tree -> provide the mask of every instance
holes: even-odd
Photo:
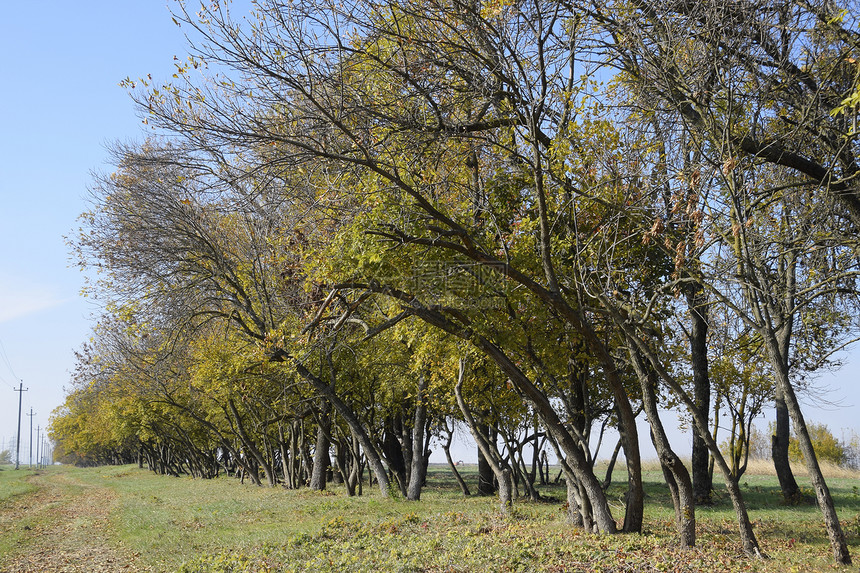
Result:
[[[743,217],[734,219],[733,238],[742,237],[751,212],[768,205],[767,199],[783,200],[784,186],[759,186],[753,195],[737,186],[738,160],[770,165],[773,171],[795,172],[797,184],[816,190],[816,198],[825,206],[830,228],[845,230],[856,228],[860,204],[854,178],[856,173],[855,150],[844,98],[854,91],[855,76],[849,65],[849,55],[856,50],[856,34],[833,4],[750,2],[727,6],[713,1],[694,5],[672,4],[636,4],[616,17],[611,9],[595,5],[593,11],[615,41],[620,66],[636,88],[636,98],[651,114],[680,119],[701,150],[710,156],[707,168],[723,175]],[[789,348],[785,337],[781,346],[776,331],[787,337],[792,321],[783,311],[780,320],[759,331],[773,366],[777,389],[812,458],[814,453],[804,434],[802,414],[787,373]],[[823,480],[811,461],[809,465],[837,563],[851,562]],[[760,295],[766,287],[758,283],[752,287]],[[797,308],[791,298],[787,308]],[[744,26],[734,25],[743,16]],[[778,251],[780,243],[768,243]]]
[[[297,463],[320,490],[330,464],[351,477],[367,460],[384,495],[389,493],[389,470],[404,496],[420,499],[431,420],[455,415],[467,421],[499,483],[503,511],[521,483],[536,498],[522,444],[545,438],[562,462],[575,523],[611,534],[616,522],[594,469],[589,432],[596,422],[616,423],[627,463],[624,531],[639,531],[644,508],[636,414],[644,409],[672,493],[681,544],[695,544],[694,487],[703,485],[700,446],[692,481],[666,438],[658,407],[667,387],[689,412],[697,433],[725,477],[746,552],[760,554],[737,481],[742,466],[735,447],[727,462],[709,429],[708,394],[713,381],[725,387],[741,429],[749,425],[751,376],[746,385],[722,384],[741,368],[708,355],[715,313],[728,309],[749,331],[731,333],[732,346],[753,335],[765,350],[803,443],[803,422],[795,394],[797,374],[844,341],[830,325],[849,325],[854,275],[851,232],[826,233],[827,221],[852,222],[850,144],[835,150],[833,139],[850,102],[824,110],[789,61],[799,48],[774,45],[775,22],[795,22],[821,70],[846,71],[825,45],[829,33],[851,46],[851,28],[826,22],[810,27],[816,9],[763,4],[752,34],[717,25],[738,16],[734,6],[696,5],[575,6],[554,2],[477,5],[402,1],[288,4],[265,0],[248,23],[239,25],[221,2],[204,6],[198,16],[180,6],[176,19],[191,32],[193,57],[177,65],[176,81],[156,86],[145,80],[135,98],[161,138],[118,150],[117,173],[98,179],[86,230],[75,244],[85,263],[103,267],[99,288],[137,314],[151,341],[132,336],[132,352],[116,360],[118,373],[160,368],[140,375],[147,400],[182,413],[181,420],[141,416],[142,446],[190,451],[196,471],[211,457],[226,456],[257,480],[298,482]],[[620,67],[609,85],[596,80],[605,63]],[[183,457],[160,455],[169,471],[186,470]],[[815,97],[840,93],[830,75]],[[826,216],[802,205],[823,195]],[[754,96],[769,85],[780,105]],[[776,74],[763,72],[761,61],[787,66]],[[838,561],[848,555],[833,534]],[[167,428],[163,442],[151,439],[155,429]],[[811,123],[798,110],[817,109]],[[794,92],[778,81],[801,81]]]
[[[338,167],[340,196],[374,192],[376,208],[368,229],[391,242],[434,249],[448,259],[453,255],[502,272],[560,314],[596,354],[614,397],[622,425],[629,471],[630,492],[625,530],[638,530],[641,525],[642,494],[635,420],[623,382],[616,376],[616,362],[576,303],[561,294],[552,253],[549,222],[557,205],[546,202],[548,186],[565,185],[564,167],[552,165],[553,124],[565,127],[576,102],[564,71],[573,61],[570,44],[554,34],[555,24],[568,17],[562,8],[540,5],[490,16],[464,6],[461,13],[450,12],[449,7],[428,2],[420,7],[395,3],[385,6],[360,3],[321,12],[315,5],[293,11],[273,2],[260,9],[279,24],[252,34],[233,27],[226,12],[216,7],[203,25],[185,12],[182,21],[198,28],[203,39],[201,58],[224,63],[224,70],[255,75],[255,98],[247,98],[239,76],[221,80],[217,88],[176,84],[153,90],[139,99],[154,124],[169,129],[202,147],[222,145],[237,149],[257,149],[269,144],[279,155],[266,156],[273,163],[299,163],[311,158]],[[516,207],[524,212],[525,232],[515,230],[516,238],[538,248],[539,260],[525,258],[520,269],[501,259],[482,243],[507,240],[484,223],[482,177],[498,166],[499,181],[514,183]],[[537,49],[545,64],[536,75],[516,62],[532,61]],[[274,108],[289,115],[270,122],[245,121],[253,116],[268,117]],[[601,528],[615,529],[603,500],[595,503],[602,508]],[[484,350],[504,364],[508,362],[488,339]],[[591,469],[582,459],[580,481],[590,479]],[[234,115],[227,110],[247,107],[261,113]],[[366,257],[354,269],[360,273],[370,271]],[[316,37],[301,33],[302,26],[314,26]],[[348,40],[340,30],[355,28],[355,36]],[[556,107],[552,112],[540,102],[552,102]],[[470,220],[461,216],[465,208],[473,215]],[[540,398],[549,417],[550,403]],[[440,230],[453,241],[438,239]],[[571,453],[576,440],[567,438]],[[272,53],[266,46],[284,46]],[[463,335],[462,325],[450,324]]]
[[[842,465],[846,458],[846,450],[845,445],[835,438],[829,429],[826,424],[810,423],[807,428],[817,458],[823,461],[829,462],[838,465]],[[799,462],[804,462],[804,454],[800,447],[799,441],[797,437],[793,437],[790,443],[790,452],[792,460]]]
[[[730,424],[730,432],[723,445],[731,464],[732,474],[739,479],[746,470],[748,458],[751,454],[751,441],[754,431],[753,421],[761,414],[765,401],[773,394],[773,383],[766,373],[761,371],[759,357],[749,337],[739,336],[735,342],[740,345],[735,348],[722,348],[722,356],[712,363],[712,375],[718,394],[728,409]]]
[[[749,0],[727,6],[717,0],[689,5],[674,3],[636,3],[616,11],[614,6],[593,4],[593,11],[615,41],[613,48],[620,56],[616,61],[637,85],[638,96],[649,103],[648,109],[677,116],[699,143],[722,141],[721,151],[725,157],[746,157],[789,169],[843,207],[843,213],[834,212],[834,221],[854,229],[860,221],[860,192],[854,183],[857,173],[854,111],[857,77],[854,55],[860,43],[851,9],[832,2],[773,2],[769,0]]]

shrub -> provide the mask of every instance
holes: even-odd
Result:
[[[845,446],[838,440],[833,435],[829,429],[825,424],[809,423],[807,427],[812,443],[814,450],[819,461],[828,461],[840,465],[846,460],[846,453]],[[805,461],[801,451],[796,434],[793,434],[789,443],[789,456],[792,461]]]

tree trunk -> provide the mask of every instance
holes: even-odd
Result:
[[[550,434],[557,440],[559,448],[565,454],[568,464],[583,492],[583,505],[587,497],[589,507],[592,512],[596,529],[604,533],[616,533],[617,527],[604,492],[593,473],[593,469],[586,459],[579,445],[564,426],[547,398],[531,381],[500,349],[483,338],[479,338],[476,342],[500,367],[532,402]]]
[[[774,395],[776,414],[774,433],[772,437],[771,450],[773,463],[779,482],[784,502],[790,505],[798,504],[802,498],[802,494],[791,469],[789,457],[790,425],[790,418],[781,386],[777,385]]]
[[[483,337],[454,324],[443,315],[430,309],[422,308],[414,308],[409,311],[428,323],[454,335],[469,341],[482,351],[499,366],[515,386],[533,405],[548,431],[557,441],[578,481],[589,497],[599,531],[605,533],[616,533],[617,527],[604,492],[593,473],[593,469],[579,448],[576,440],[562,422],[549,399],[529,378],[499,347]],[[465,360],[461,358],[460,369],[460,377],[464,376]]]
[[[787,348],[781,347],[773,336],[768,336],[765,341],[775,372],[777,385],[781,388],[785,402],[793,424],[820,510],[821,510],[835,560],[839,565],[848,565],[852,562],[843,531],[830,493],[820,468],[799,403],[788,375],[787,362],[784,358],[787,354]]]
[[[568,503],[567,513],[568,521],[575,527],[586,528],[584,517],[585,513],[579,503],[580,493],[580,489],[573,473],[569,471],[565,471],[566,491],[567,505]],[[589,523],[587,529],[591,531],[591,524]]]
[[[292,473],[290,470],[290,463],[289,452],[284,435],[283,424],[279,422],[278,425],[279,439],[279,443],[281,459],[281,465],[284,478],[284,486],[289,489],[294,489],[294,486],[292,478]]]
[[[443,449],[445,453],[448,464],[464,496],[469,496],[470,492],[466,483],[457,469],[456,465],[453,460],[450,453],[451,436],[450,434],[445,444],[443,444]]]
[[[723,475],[726,487],[735,510],[739,528],[739,534],[744,551],[748,554],[758,557],[764,557],[750,522],[747,509],[737,482],[733,477],[730,469],[720,451],[719,447],[708,432],[708,422],[697,410],[693,401],[674,377],[668,372],[643,340],[637,337],[628,324],[616,316],[617,323],[623,328],[629,340],[635,343],[643,357],[647,359],[653,369],[660,376],[683,403],[691,415],[697,431],[704,437],[718,467]]]
[[[426,474],[426,451],[424,438],[426,421],[426,392],[427,386],[426,377],[422,374],[419,378],[418,392],[412,434],[412,452],[409,484],[406,499],[415,501],[419,501]]]
[[[329,386],[317,377],[299,362],[294,360],[293,363],[299,375],[306,380],[331,403],[342,419],[346,422],[354,436],[358,438],[372,471],[376,478],[382,495],[387,498],[391,496],[387,472],[373,443],[364,428],[358,420],[351,408],[342,401]]]
[[[511,469],[501,467],[501,460],[496,458],[494,449],[478,427],[471,413],[462,396],[461,391],[465,366],[463,358],[460,362],[460,375],[455,388],[455,396],[459,407],[479,449],[491,467],[499,485],[499,500],[501,514],[509,515],[513,502],[512,495],[512,488]]]
[[[313,462],[310,456],[309,449],[307,444],[308,438],[306,434],[304,422],[303,421],[301,429],[299,446],[299,450],[301,453],[301,476],[300,483],[307,485],[313,472]]]
[[[401,495],[406,496],[407,478],[405,461],[403,457],[402,442],[398,439],[399,429],[394,418],[390,415],[386,421],[385,427],[383,431],[382,448],[383,453],[388,466],[392,473],[400,491]]]
[[[710,384],[708,368],[707,343],[708,329],[708,305],[698,284],[687,291],[687,302],[691,317],[691,329],[689,335],[691,364],[693,376],[693,396],[695,405],[703,419],[709,419],[710,397]],[[691,466],[692,472],[693,496],[697,505],[706,505],[711,503],[712,482],[709,469],[710,455],[705,441],[695,430],[693,433]]]
[[[250,452],[252,457],[263,470],[269,486],[274,487],[275,481],[273,471],[270,464],[257,447],[253,440],[246,433],[243,422],[233,400],[229,398],[228,403],[229,409],[236,427],[237,433],[246,450]],[[252,479],[257,485],[261,485],[255,469]]]
[[[348,446],[345,443],[343,438],[333,440],[333,444],[335,448],[334,464],[331,481],[336,484],[341,484],[345,483],[347,475],[345,470],[348,466],[346,452]]]
[[[322,491],[326,489],[327,475],[328,469],[331,464],[330,453],[330,438],[329,438],[331,426],[331,405],[326,401],[323,402],[318,421],[317,433],[313,463],[313,469],[310,481],[310,489],[317,491]]]
[[[641,532],[644,516],[644,491],[642,481],[638,437],[634,416],[629,399],[625,393],[621,397],[622,403],[617,402],[620,398],[616,395],[616,411],[618,415],[618,431],[623,442],[628,480],[628,489],[625,495],[625,513],[623,531],[627,533],[636,533]]]
[[[493,468],[484,454],[480,446],[478,446],[477,456],[478,458],[478,495],[483,496],[493,496],[496,492]],[[489,431],[489,427],[484,424],[477,424],[476,430],[480,433],[488,440]]]
[[[690,476],[684,464],[672,449],[659,416],[656,394],[657,380],[653,370],[647,368],[640,354],[636,351],[633,343],[629,343],[631,361],[639,379],[642,392],[643,405],[651,430],[651,437],[659,458],[664,475],[672,497],[680,543],[681,547],[694,547],[696,538],[695,517],[695,502],[694,491]]]
[[[354,480],[354,490],[360,497],[363,493],[363,482],[362,478],[363,474],[363,464],[359,441],[357,437],[354,434],[351,439],[351,448],[353,459],[352,473],[349,479]]]
[[[561,466],[561,472],[556,480],[556,484],[563,473],[566,484],[567,501],[568,505],[567,511],[568,521],[576,527],[581,527],[590,532],[595,529],[595,525],[593,521],[593,516],[586,492],[578,481],[574,472],[567,462],[556,440],[549,434],[547,438],[557,457]]]
[[[340,481],[335,483],[344,483],[349,498],[355,496],[355,483],[353,480],[354,469],[355,465],[352,461],[352,456],[348,456],[350,448],[348,440],[352,438],[342,437],[336,442],[336,454],[334,459]]]
[[[603,483],[600,485],[605,492],[610,487],[614,470],[618,456],[622,447],[623,440],[619,438],[613,450],[613,452],[608,462]]]
[[[798,403],[791,392],[792,396],[787,398],[790,413],[795,426],[801,451],[803,454],[817,500],[823,515],[826,528],[835,560],[839,565],[850,565],[852,562],[844,534],[832,498],[816,457],[809,434]]]

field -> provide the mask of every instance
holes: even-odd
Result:
[[[646,473],[646,528],[642,535],[593,536],[571,528],[563,518],[563,487],[543,487],[546,502],[517,502],[512,517],[499,517],[494,499],[460,496],[446,466],[432,467],[422,502],[380,499],[374,489],[364,489],[372,494],[350,499],[338,485],[325,492],[260,488],[225,478],[207,481],[157,476],[133,466],[82,469],[58,466],[39,471],[0,470],[0,571],[179,571],[183,572],[304,571],[835,571],[816,506],[787,507],[781,504],[776,478],[766,474],[747,475],[741,480],[757,534],[769,560],[750,560],[739,551],[732,508],[720,490],[714,507],[698,508],[698,548],[684,551],[675,548],[671,505],[659,471],[654,468]],[[828,479],[856,561],[860,557],[860,480],[855,473],[839,472]],[[609,493],[617,501],[623,492],[622,482],[615,482]],[[613,510],[617,519],[624,517],[619,500]],[[475,483],[474,468],[466,468],[467,479]]]

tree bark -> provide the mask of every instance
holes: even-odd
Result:
[[[683,403],[691,415],[697,431],[704,437],[718,467],[723,475],[726,487],[733,505],[738,523],[741,542],[744,550],[747,554],[758,557],[764,557],[752,527],[741,491],[717,445],[708,431],[708,422],[697,410],[693,401],[678,382],[665,368],[643,340],[637,337],[628,323],[617,315],[613,317],[624,331],[629,340],[635,344],[641,354]]]
[[[556,481],[563,475],[565,477],[568,507],[567,510],[568,521],[576,527],[581,527],[590,532],[595,530],[592,511],[585,491],[579,483],[574,472],[567,462],[557,442],[552,435],[547,435],[548,440],[555,453],[561,467],[561,471]]]
[[[628,480],[628,489],[625,495],[625,514],[623,528],[624,533],[637,533],[641,532],[644,516],[644,491],[642,481],[638,439],[638,432],[636,428],[635,417],[633,413],[629,399],[625,391],[621,397],[616,395],[616,411],[618,415],[618,431],[623,442]],[[623,404],[619,404],[618,399],[623,400]]]
[[[656,394],[657,380],[653,370],[649,369],[631,341],[630,346],[631,361],[639,379],[642,391],[643,405],[651,430],[651,438],[657,452],[666,481],[672,496],[680,545],[684,547],[694,547],[696,538],[695,517],[695,497],[690,475],[683,463],[672,449],[659,416]]]
[[[784,358],[787,354],[787,348],[780,345],[774,336],[767,336],[765,342],[774,368],[777,385],[781,388],[785,402],[793,424],[819,507],[822,513],[835,561],[841,565],[848,565],[852,563],[845,536],[840,524],[830,492],[820,468],[806,425],[805,420],[785,366],[787,362]]]
[[[695,405],[703,419],[709,419],[710,397],[710,384],[708,368],[707,344],[708,328],[708,307],[698,283],[693,288],[689,289],[686,296],[691,319],[691,329],[689,335],[691,363],[693,378],[693,396]],[[692,445],[692,457],[691,461],[693,494],[696,505],[707,505],[711,503],[712,482],[709,468],[710,454],[704,439],[694,430]]]
[[[328,468],[331,464],[330,453],[330,439],[329,439],[331,424],[331,406],[328,402],[324,400],[320,411],[318,423],[312,474],[310,480],[310,489],[317,491],[322,491],[326,489],[327,477]]]
[[[250,452],[254,460],[262,467],[269,486],[274,488],[275,480],[272,468],[268,461],[256,446],[245,430],[243,422],[233,400],[229,398],[228,403],[229,410],[236,426],[237,433],[243,444],[246,450]],[[249,474],[257,485],[261,485],[259,478],[256,474],[256,470],[250,470]]]
[[[591,467],[573,436],[560,420],[556,411],[548,398],[510,358],[497,346],[484,337],[450,321],[446,316],[437,311],[422,307],[414,306],[409,311],[426,322],[460,338],[469,341],[495,362],[517,388],[533,405],[550,434],[556,439],[579,483],[590,501],[598,531],[605,533],[615,533],[617,528],[604,492]],[[617,373],[613,372],[607,376],[614,376],[617,383]],[[461,362],[461,370],[466,366]]]
[[[496,492],[496,487],[494,481],[495,476],[491,465],[483,452],[482,448],[478,446],[477,456],[478,458],[478,495],[483,496],[493,496]],[[489,427],[485,424],[478,423],[475,429],[488,439],[489,434]]]
[[[798,504],[802,498],[802,494],[791,469],[789,457],[790,425],[790,418],[781,386],[777,385],[774,398],[776,414],[774,432],[772,436],[771,447],[772,459],[781,489],[784,502],[790,505]]]
[[[602,489],[606,490],[610,487],[615,466],[617,462],[617,459],[623,445],[623,441],[620,437],[615,446],[608,462],[604,478],[602,485]]]
[[[403,456],[402,442],[398,439],[399,429],[396,424],[397,420],[393,416],[389,416],[386,420],[382,438],[382,451],[389,469],[393,475],[402,496],[406,496],[407,492],[407,483],[406,463]]]
[[[490,465],[498,482],[500,511],[504,515],[509,515],[513,504],[511,470],[507,468],[503,468],[494,454],[494,449],[483,434],[479,431],[470,410],[463,399],[461,390],[464,377],[465,365],[465,360],[461,358],[459,376],[455,388],[455,395],[458,405],[473,436],[485,458]]]
[[[278,424],[279,444],[281,459],[281,466],[284,479],[284,486],[289,489],[294,489],[293,477],[290,468],[290,456],[284,433],[283,425],[280,421]]]
[[[451,436],[450,433],[447,440],[442,446],[446,456],[446,459],[453,474],[464,496],[470,496],[470,492],[466,483],[457,469],[456,465],[453,460],[450,453]]]
[[[426,377],[422,374],[419,378],[418,393],[412,433],[412,455],[407,500],[419,501],[426,474],[425,432],[426,418],[426,396],[427,384]]]
[[[390,497],[391,493],[386,469],[372,441],[350,407],[341,400],[328,385],[308,370],[303,364],[294,359],[293,363],[298,373],[329,401],[341,417],[347,424],[352,432],[358,439],[379,486],[380,492],[384,497]]]

